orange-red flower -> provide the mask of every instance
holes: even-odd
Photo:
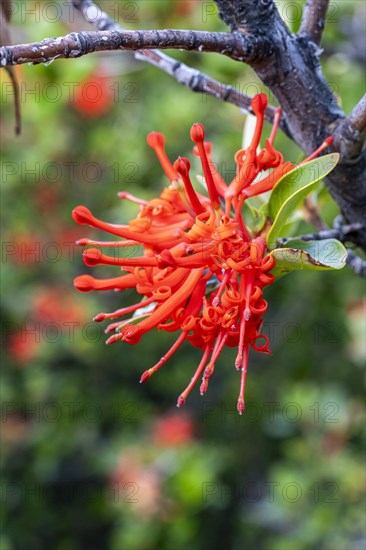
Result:
[[[165,138],[161,133],[151,132],[146,141],[155,152],[170,183],[157,198],[147,202],[124,192],[119,197],[138,203],[140,210],[138,216],[126,225],[109,224],[99,220],[85,207],[79,206],[72,212],[76,223],[90,225],[124,239],[110,242],[100,242],[83,239],[77,242],[88,247],[82,255],[87,266],[102,264],[119,266],[124,274],[113,279],[97,280],[88,275],[79,276],[75,281],[76,288],[81,291],[135,288],[143,301],[110,313],[102,313],[96,316],[95,321],[114,320],[105,331],[113,334],[106,343],[121,341],[136,345],[145,333],[155,329],[179,333],[177,340],[159,362],[142,374],[141,381],[145,381],[162,366],[186,340],[203,351],[202,358],[190,382],[178,399],[178,406],[183,405],[195,384],[202,377],[200,392],[205,393],[219,356],[225,346],[238,348],[234,366],[242,373],[237,408],[241,415],[244,409],[244,393],[250,348],[263,353],[270,353],[268,338],[262,333],[263,317],[268,305],[263,296],[263,289],[275,280],[270,272],[274,266],[274,259],[267,254],[265,238],[253,233],[246,225],[242,212],[243,203],[248,198],[270,190],[283,175],[293,168],[273,146],[281,109],[276,112],[274,128],[264,148],[258,153],[267,99],[263,93],[253,97],[252,106],[257,118],[256,127],[251,144],[247,149],[238,151],[235,156],[237,174],[229,186],[214,167],[211,156],[211,143],[205,142],[204,128],[198,122],[191,127],[191,139],[195,143],[194,154],[200,158],[208,197],[194,190],[190,177],[190,161],[181,157],[172,165],[165,151]],[[142,245],[143,253],[137,257],[122,257],[105,255],[98,247],[113,247],[116,252],[122,247]],[[274,169],[264,179],[257,181],[258,176],[263,170]]]

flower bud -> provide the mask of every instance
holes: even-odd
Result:
[[[192,127],[190,132],[190,136],[193,142],[198,143],[203,142],[205,136],[204,129],[203,125],[199,123],[195,123]]]
[[[164,135],[158,132],[150,132],[147,136],[146,140],[149,147],[154,148],[152,149],[159,148],[163,148],[165,145],[165,139]]]
[[[88,225],[93,220],[93,216],[90,210],[87,208],[83,206],[78,206],[73,210],[72,215],[72,217],[79,225],[86,224]]]
[[[267,96],[263,93],[254,96],[251,101],[251,106],[253,110],[253,111],[256,115],[263,114],[268,104],[268,100]]]
[[[188,159],[184,157],[180,157],[174,162],[174,167],[180,175],[188,175],[189,173],[190,167],[190,163]]]

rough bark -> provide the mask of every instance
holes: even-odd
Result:
[[[132,51],[157,48],[162,49],[168,49],[172,48],[205,52],[215,52],[235,60],[245,62],[254,62],[258,60],[272,48],[269,42],[264,36],[263,41],[258,37],[247,37],[239,33],[214,33],[201,31],[164,29],[162,30],[140,30],[136,31],[124,30],[99,31],[72,33],[62,37],[49,38],[33,44],[22,44],[9,47],[4,46],[0,50],[0,62],[3,67],[11,66],[15,64],[36,63],[44,63],[60,58],[76,58],[96,51],[117,50],[125,50]]]

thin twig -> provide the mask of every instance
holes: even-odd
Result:
[[[366,94],[365,94],[356,105],[353,109],[348,118],[349,122],[361,133],[366,129]]]
[[[336,239],[342,242],[346,242],[348,240],[348,236],[353,233],[356,233],[362,229],[362,225],[358,223],[353,224],[340,225],[332,229],[323,230],[316,233],[312,233],[289,238],[282,238],[277,241],[281,245],[285,245],[295,239],[306,241],[330,239],[331,238]]]
[[[303,10],[303,14],[299,34],[307,35],[315,44],[320,45],[323,31],[325,25],[327,9],[329,4],[329,0],[307,0]]]
[[[123,27],[114,20],[105,12],[91,0],[71,0],[72,5],[80,12],[85,21],[96,27],[99,31],[108,30],[123,30]]]
[[[366,260],[362,259],[361,257],[357,256],[353,250],[347,247],[347,251],[348,255],[346,261],[348,266],[357,274],[363,277],[366,277]]]
[[[201,72],[175,59],[156,49],[149,50],[143,49],[135,52],[135,58],[141,61],[148,62],[174,78],[181,84],[185,86],[194,92],[201,93],[214,97],[222,101],[233,104],[250,113],[253,112],[250,104],[252,98],[238,91],[233,87],[220,82]],[[85,20],[96,27],[99,31],[108,30],[115,30],[120,31],[124,30],[122,26],[114,20],[105,12],[91,0],[71,0],[73,5],[82,15]],[[268,106],[265,113],[265,119],[272,123],[274,118],[275,107]],[[280,123],[281,129],[290,137],[285,121],[283,118]]]

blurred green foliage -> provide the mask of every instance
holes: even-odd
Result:
[[[154,363],[173,341],[168,334],[146,335],[138,346],[117,345],[105,347],[103,330],[91,321],[98,311],[110,311],[133,299],[128,292],[123,299],[111,292],[82,296],[73,289],[73,277],[87,271],[74,241],[83,236],[101,238],[95,231],[74,226],[70,213],[75,204],[88,205],[101,219],[124,223],[137,211],[133,205],[119,202],[116,193],[124,189],[144,197],[153,197],[166,184],[160,168],[144,138],[153,129],[166,134],[169,157],[192,156],[189,129],[196,120],[204,124],[221,172],[229,179],[234,167],[234,153],[240,146],[245,117],[235,107],[192,93],[152,67],[134,60],[131,54],[113,53],[55,62],[48,66],[21,66],[18,72],[21,83],[23,130],[18,140],[12,134],[13,117],[10,90],[6,75],[2,75],[3,114],[0,125],[2,138],[2,337],[3,372],[2,383],[2,482],[3,524],[1,550],[97,550],[213,549],[360,549],[365,547],[362,370],[365,355],[362,326],[365,318],[362,281],[347,269],[330,273],[292,273],[268,289],[269,309],[265,319],[266,333],[271,337],[273,356],[252,355],[248,380],[246,413],[240,418],[234,409],[240,380],[233,366],[234,352],[224,352],[205,399],[194,392],[183,410],[175,411],[175,400],[192,375],[199,360],[199,352],[186,346],[144,386],[137,384],[141,373]],[[363,93],[364,74],[355,43],[361,2],[334,2],[324,41],[323,70],[347,113]],[[101,2],[129,28],[192,28],[220,30],[225,28],[216,16],[213,2],[149,1],[137,2]],[[17,2],[13,20],[13,43],[27,42],[88,27],[61,2],[64,21],[52,2]],[[249,94],[265,90],[249,68],[216,55],[173,52],[174,56]],[[81,84],[103,76],[103,97],[109,97],[101,111],[74,98]],[[288,160],[297,161],[302,152],[281,134],[276,143]],[[319,200],[329,224],[339,210],[324,191]],[[98,267],[94,274],[99,277],[115,275],[113,268]],[[295,30],[299,24],[295,11],[289,21]],[[277,2],[288,18],[289,4]],[[299,233],[312,228],[303,222]]]

